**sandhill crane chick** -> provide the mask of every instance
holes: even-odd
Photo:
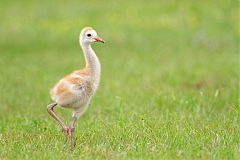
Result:
[[[53,88],[50,91],[50,95],[53,102],[47,106],[47,111],[61,126],[66,139],[70,139],[72,145],[74,145],[74,130],[76,121],[79,117],[86,110],[91,99],[98,87],[100,81],[100,77],[101,67],[99,60],[91,46],[91,43],[96,42],[100,42],[105,43],[99,36],[98,38],[96,31],[90,27],[86,27],[81,30],[79,38],[80,45],[82,49],[85,58],[86,64],[85,68],[78,70],[72,72],[71,74],[67,75],[55,84]],[[72,119],[69,126],[68,126],[57,116],[53,110],[55,106],[59,106],[67,108],[73,109],[73,114]]]

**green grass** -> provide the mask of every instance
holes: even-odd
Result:
[[[238,14],[238,1],[179,1],[159,2],[158,0],[149,2],[143,1],[93,1],[89,2],[69,1],[50,1],[44,0],[40,2],[20,1],[0,1],[0,133],[0,159],[169,159],[240,159],[240,153],[239,62],[238,41],[239,37]],[[84,66],[84,60],[78,42],[79,30],[85,26],[93,26],[107,43],[103,44],[94,44],[94,48],[100,59],[102,66],[102,75],[100,87],[92,101],[87,111],[78,121],[76,128],[77,147],[72,151],[66,146],[60,128],[50,117],[46,111],[46,107],[50,100],[48,91],[56,81],[73,70]],[[59,108],[55,111],[69,123],[71,116],[71,110]]]

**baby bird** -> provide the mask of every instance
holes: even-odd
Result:
[[[86,65],[84,69],[73,71],[71,74],[67,75],[58,82],[55,85],[50,91],[50,95],[53,102],[47,106],[47,111],[61,126],[66,139],[70,139],[72,145],[74,145],[74,132],[75,124],[80,115],[84,113],[87,108],[92,97],[96,91],[98,87],[100,81],[100,77],[101,67],[99,60],[91,46],[91,42],[100,42],[105,43],[99,36],[98,38],[96,31],[90,27],[86,27],[81,30],[79,38],[80,45],[83,51],[84,57],[85,57]],[[57,105],[62,107],[69,108],[73,109],[72,119],[69,126],[66,125],[55,113],[53,109]]]

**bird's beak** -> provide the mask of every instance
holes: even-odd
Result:
[[[94,37],[95,42],[100,42],[104,43],[105,41],[99,37]]]

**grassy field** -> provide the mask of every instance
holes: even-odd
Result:
[[[173,1],[121,1],[90,1],[86,2],[72,1],[51,1],[45,0],[37,2],[29,1],[4,1],[0,1],[0,129],[0,159],[240,159],[240,153],[239,60],[238,41],[239,37],[238,14],[238,1]],[[78,43],[79,31],[86,26],[93,26],[97,31],[99,36],[106,40],[106,44],[94,44],[94,48],[102,64],[102,76],[100,86],[87,111],[78,121],[76,128],[77,147],[71,151],[64,143],[64,137],[59,127],[50,117],[46,111],[47,104],[51,102],[47,92],[57,80],[74,70],[84,66],[84,59]],[[55,111],[69,123],[71,117],[71,110],[59,108]]]

